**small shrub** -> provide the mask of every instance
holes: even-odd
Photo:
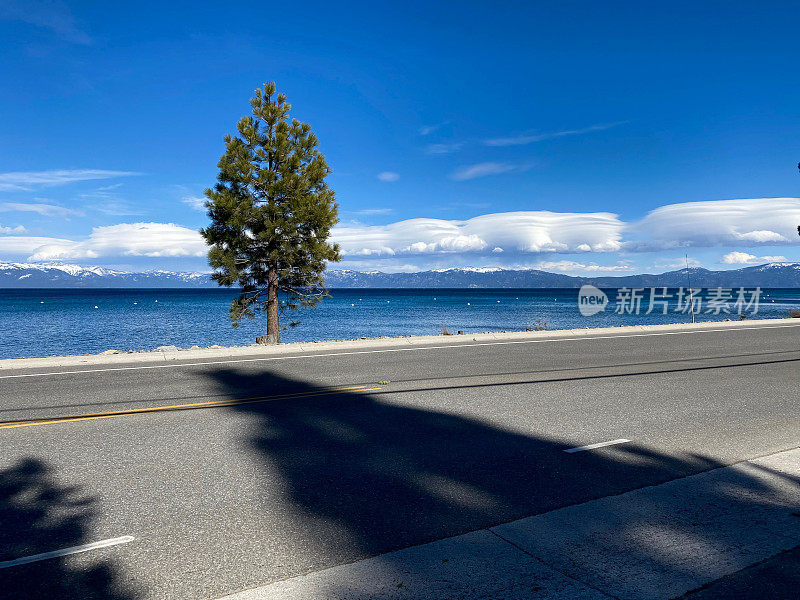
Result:
[[[548,323],[540,319],[538,319],[533,322],[532,326],[532,330],[535,331],[541,331],[548,330],[549,328]]]

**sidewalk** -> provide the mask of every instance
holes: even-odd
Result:
[[[303,599],[369,600],[382,599],[548,599],[603,599],[670,600],[800,546],[800,449],[794,449],[654,486],[569,507],[493,527],[300,576],[226,596],[224,600]]]

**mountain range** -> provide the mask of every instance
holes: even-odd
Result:
[[[0,263],[0,288],[157,288],[197,288],[217,286],[207,273],[193,273],[158,270],[142,272],[132,272],[112,270],[101,267],[85,267],[77,265],[54,263]]]
[[[604,288],[665,286],[672,287],[731,287],[800,288],[800,263],[771,263],[731,270],[715,271],[702,268],[689,268],[657,274],[645,274],[598,277],[573,276],[532,269],[470,268],[456,268],[407,273],[366,272],[350,270],[329,270],[326,274],[327,285],[332,288],[576,288],[587,283]],[[131,272],[56,263],[0,263],[0,288],[7,289],[31,288],[217,288],[208,273],[175,272],[162,270],[139,272]]]

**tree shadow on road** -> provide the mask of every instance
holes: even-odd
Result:
[[[297,538],[298,547],[312,548],[326,556],[319,568],[504,523],[543,512],[725,466],[711,458],[698,455],[667,456],[632,443],[599,452],[563,453],[571,444],[499,427],[483,420],[439,408],[435,410],[385,390],[379,395],[361,392],[336,393],[307,382],[290,380],[273,374],[231,369],[209,372],[221,391],[235,397],[256,391],[263,395],[292,392],[294,397],[234,405],[231,409],[253,416],[253,429],[241,433],[268,471],[279,473],[285,496],[297,512],[291,534]],[[787,514],[785,501],[755,472],[730,476],[724,485],[710,482],[704,493],[720,495],[720,502],[752,506],[754,514],[763,515],[775,505]],[[641,548],[632,543],[630,553],[637,553],[656,570],[670,562],[651,556],[646,541]],[[687,564],[672,567],[697,577],[703,566]],[[721,538],[702,541],[720,547],[735,541]],[[780,476],[795,487],[800,481],[787,475]],[[637,512],[625,526],[637,527]],[[571,533],[550,531],[550,536]]]
[[[97,541],[93,539],[87,539],[88,529],[95,515],[94,501],[79,487],[60,484],[53,469],[39,459],[28,458],[0,471],[0,562],[12,560]],[[27,599],[92,599],[133,600],[138,597],[137,591],[123,580],[112,564],[95,556],[81,561],[80,566],[72,565],[69,558],[52,558],[27,564],[0,568],[0,598]]]

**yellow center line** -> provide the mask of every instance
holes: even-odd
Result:
[[[80,421],[112,418],[145,413],[160,412],[205,408],[222,407],[284,399],[311,397],[342,393],[368,392],[383,389],[379,387],[352,386],[332,389],[239,399],[199,402],[173,405],[149,407],[120,411],[74,415],[44,419],[37,419],[0,422],[0,429],[8,429]]]

